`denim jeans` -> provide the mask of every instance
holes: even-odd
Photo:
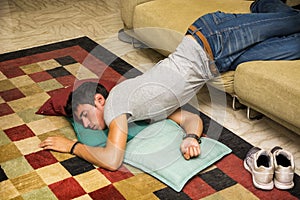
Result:
[[[228,14],[219,11],[205,15],[197,19],[193,24],[205,36],[209,43],[214,56],[214,60],[219,72],[224,72],[230,70],[234,70],[239,63],[255,60],[277,60],[281,59],[288,60],[300,58],[300,11],[291,8],[283,3],[279,0],[258,0],[250,6],[252,13],[246,14]],[[198,41],[202,46],[203,44],[199,39]]]

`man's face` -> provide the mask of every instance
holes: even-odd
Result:
[[[79,104],[75,113],[76,118],[82,123],[85,128],[89,128],[95,130],[102,130],[106,128],[106,125],[104,121],[104,105],[105,99],[102,104],[102,102],[100,102],[104,99],[96,99],[96,95],[95,97],[95,106],[88,104]]]

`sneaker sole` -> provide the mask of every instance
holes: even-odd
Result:
[[[252,173],[251,169],[250,169],[245,160],[244,161],[244,167],[249,173],[250,171],[250,173],[252,177],[252,181],[255,187],[260,189],[267,190],[272,190],[274,187],[274,183],[272,182],[268,183],[270,184],[265,184],[263,185],[256,182],[253,174]]]
[[[275,186],[277,189],[286,190],[290,189],[294,187],[294,182],[288,183],[282,183],[278,181],[274,178],[274,182]]]

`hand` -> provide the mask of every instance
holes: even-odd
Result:
[[[200,155],[200,147],[199,143],[196,139],[192,138],[187,138],[183,140],[180,147],[181,149],[181,151],[185,159],[188,160],[193,157],[196,157]]]
[[[72,146],[75,142],[64,137],[58,136],[54,136],[56,137],[49,137],[45,140],[39,144],[39,147],[44,149],[45,150],[53,150],[66,153],[70,153],[70,150]]]

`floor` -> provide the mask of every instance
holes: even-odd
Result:
[[[119,41],[117,37],[117,33],[123,26],[120,15],[120,4],[118,0],[83,0],[79,1],[67,0],[41,0],[37,1],[33,0],[5,0],[0,2],[0,54],[4,53],[37,46],[83,36],[87,36],[93,40],[109,49],[122,58],[142,71],[148,70],[152,65],[164,57],[150,49],[135,49],[131,45]],[[300,136],[290,131],[269,119],[265,117],[263,119],[250,121],[246,117],[246,110],[233,111],[231,107],[231,98],[227,97],[227,106],[222,115],[215,115],[216,107],[211,107],[211,102],[208,94],[205,90],[199,94],[196,103],[201,111],[210,116],[224,126],[255,146],[268,149],[278,145],[293,153],[296,165],[296,172],[300,175]],[[1,73],[0,77],[4,77]]]

